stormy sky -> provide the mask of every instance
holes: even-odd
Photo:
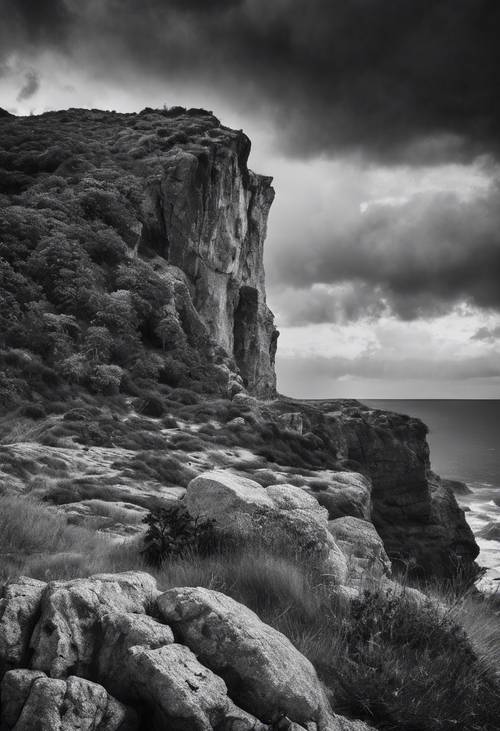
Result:
[[[122,0],[0,0],[0,105],[19,115],[72,106],[134,111],[147,106],[182,105],[211,108],[225,124],[244,129],[254,142],[250,164],[256,171],[274,176],[277,195],[270,218],[266,258],[268,298],[281,332],[277,361],[280,391],[291,395],[312,397],[459,398],[499,398],[500,390],[500,2],[494,0]]]

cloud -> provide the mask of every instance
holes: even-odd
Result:
[[[500,29],[500,5],[493,0],[435,0],[431,2],[372,0],[307,0],[218,0],[208,3],[197,0],[91,0],[85,4],[74,0],[51,0],[44,4],[31,0],[5,0],[8,12],[4,12],[0,41],[5,53],[21,50],[29,54],[49,50],[62,52],[92,74],[97,68],[115,82],[126,83],[132,73],[171,82],[182,81],[199,87],[208,85],[247,113],[273,118],[277,131],[277,141],[289,155],[302,156],[325,154],[355,153],[369,159],[392,163],[404,160],[413,164],[450,159],[468,160],[483,152],[500,153],[500,110],[498,52],[498,33]]]
[[[33,70],[28,70],[25,74],[25,78],[24,83],[17,96],[17,101],[24,101],[30,98],[35,95],[38,90],[40,86],[40,80],[38,74]]]
[[[500,288],[497,281],[500,268],[500,186],[493,183],[487,191],[467,200],[452,192],[428,192],[415,194],[402,203],[370,205],[365,212],[337,218],[335,211],[315,217],[313,212],[308,222],[301,221],[300,238],[294,238],[294,227],[299,225],[292,217],[283,233],[282,245],[272,247],[271,264],[275,286],[281,285],[281,298],[288,287],[287,299],[297,322],[315,322],[369,315],[377,316],[389,309],[403,319],[443,314],[460,302],[500,311]],[[301,293],[295,301],[291,288]],[[304,292],[310,290],[309,298]]]
[[[492,328],[484,326],[480,328],[471,336],[471,340],[474,340],[490,342],[494,342],[500,338],[500,325]]]

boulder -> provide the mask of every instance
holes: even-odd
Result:
[[[100,645],[101,618],[108,611],[123,613],[145,613],[147,607],[157,596],[156,582],[150,575],[140,572],[124,572],[126,573],[96,575],[89,578],[63,582],[59,581],[49,583],[43,591],[41,603],[41,616],[34,630],[31,642],[33,651],[32,668],[42,670],[54,678],[64,678],[70,673],[77,673],[83,677],[88,677],[94,663],[96,650]]]
[[[271,720],[276,712],[281,710],[296,723],[317,722],[319,729],[326,729],[335,721],[320,682],[312,665],[291,643],[284,635],[264,623],[249,609],[221,593],[202,588],[171,588],[159,597],[158,605],[161,615],[173,627],[175,635],[194,652],[203,664],[224,678],[232,699],[246,711],[265,721]]]
[[[190,482],[186,490],[185,501],[188,512],[195,518],[201,517],[213,520],[217,528],[238,543],[253,542],[259,545],[266,545],[294,556],[298,554],[317,561],[322,571],[330,576],[335,583],[342,584],[347,576],[347,565],[344,557],[328,530],[328,513],[314,498],[298,487],[286,484],[274,485],[264,488],[256,482],[228,471],[217,470],[201,474]]]
[[[130,680],[130,696],[144,703],[151,714],[151,727],[155,729],[189,729],[193,731],[208,731],[221,725],[232,708],[224,680],[202,665],[188,648],[178,644],[171,644],[157,649],[150,649],[138,646],[131,648],[128,659],[127,670]]]
[[[327,509],[330,520],[346,516],[351,516],[370,521],[371,513],[371,483],[367,478],[359,473],[343,471],[335,473],[330,473],[327,481],[319,480],[315,483],[305,486],[306,491],[315,497],[319,504]]]
[[[349,515],[329,522],[329,529],[337,544],[347,557],[349,572],[349,582],[358,582],[369,578],[377,580],[384,576],[389,577],[391,573],[391,563],[388,557],[381,539],[372,523]]]
[[[49,678],[42,672],[22,669],[8,671],[2,680],[1,693],[1,713],[2,729],[20,731],[135,731],[139,726],[136,714],[109,695],[102,686],[72,675],[65,680]]]
[[[21,576],[18,580],[5,584],[1,590],[0,607],[0,679],[7,670],[19,667],[26,663],[30,638],[37,620],[43,591],[46,585],[43,581]]]
[[[156,649],[175,642],[171,628],[146,615],[114,612],[106,612],[101,619],[101,639],[97,662],[97,673],[99,681],[112,693],[120,698],[126,699],[130,692],[130,680],[127,666],[130,647],[141,646],[147,649]]]

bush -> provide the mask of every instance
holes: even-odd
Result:
[[[91,382],[95,391],[106,394],[115,394],[119,392],[121,382],[123,374],[123,369],[115,365],[97,365],[90,379]]]
[[[167,558],[180,557],[190,552],[199,553],[206,553],[215,542],[215,533],[212,521],[193,519],[183,506],[175,506],[171,508],[163,508],[148,514],[142,521],[149,526],[144,538],[144,546],[142,553],[149,564],[153,566],[160,566]]]

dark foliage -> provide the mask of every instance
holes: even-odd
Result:
[[[175,506],[171,508],[163,508],[150,513],[143,520],[148,526],[144,539],[144,547],[142,551],[147,563],[153,566],[159,566],[168,558],[173,558],[188,554],[192,552],[206,554],[215,544],[215,536],[214,525],[212,521],[197,519],[193,519],[183,506]]]

